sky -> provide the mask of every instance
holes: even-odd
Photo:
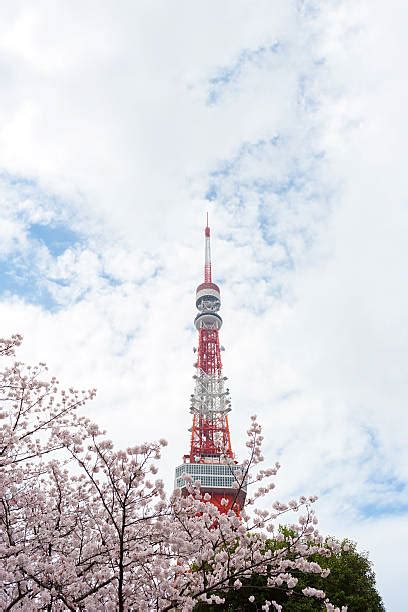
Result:
[[[256,413],[265,430],[265,465],[281,462],[275,495],[283,501],[297,495],[319,495],[316,507],[322,533],[355,539],[360,550],[369,551],[387,610],[405,611],[408,531],[408,331],[408,284],[406,278],[408,219],[406,32],[408,5],[401,0],[273,0],[171,1],[41,0],[35,3],[5,0],[0,6],[0,334],[23,333],[20,357],[29,362],[45,361],[66,387],[98,388],[97,399],[84,411],[105,428],[119,447],[164,437],[169,441],[161,470],[170,492],[174,469],[189,446],[189,397],[193,389],[195,289],[203,274],[205,212],[209,212],[212,235],[213,275],[222,292],[224,366],[232,396],[232,443],[239,459],[245,455],[245,431],[251,414]]]

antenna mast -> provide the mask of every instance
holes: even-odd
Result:
[[[207,214],[207,221],[205,231],[205,257],[204,280],[205,283],[212,283],[211,266],[211,260],[210,237],[210,229],[208,221],[208,212]]]

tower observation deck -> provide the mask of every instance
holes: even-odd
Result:
[[[187,493],[186,482],[183,475],[189,474],[194,481],[200,481],[202,494],[211,494],[210,502],[217,506],[223,512],[233,509],[239,513],[245,500],[246,487],[237,487],[239,476],[242,472],[242,466],[236,461],[232,450],[228,419],[228,414],[231,410],[229,391],[225,384],[227,379],[222,372],[221,352],[219,340],[219,331],[222,325],[222,319],[219,313],[221,302],[220,289],[212,280],[210,240],[210,230],[207,217],[207,225],[205,229],[205,253],[204,282],[198,285],[196,292],[196,305],[198,312],[194,320],[198,335],[197,362],[193,365],[196,369],[194,392],[191,396],[190,410],[193,420],[191,431],[191,441],[189,454],[184,455],[184,462],[175,469],[175,487]]]

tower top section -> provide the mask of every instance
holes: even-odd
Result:
[[[205,254],[204,277],[204,282],[197,287],[196,294],[196,304],[197,308],[200,312],[195,319],[195,326],[199,329],[204,322],[213,324],[215,329],[219,329],[222,324],[222,319],[217,313],[221,305],[220,290],[216,284],[212,282],[211,258],[210,239],[210,229],[208,221],[208,212],[207,215],[205,231]]]

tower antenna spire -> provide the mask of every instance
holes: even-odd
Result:
[[[208,219],[208,211],[207,213],[206,218],[205,237],[205,256],[204,279],[204,283],[212,283],[211,259],[210,238],[210,229]]]

